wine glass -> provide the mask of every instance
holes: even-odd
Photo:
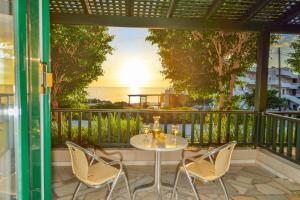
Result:
[[[144,124],[143,127],[143,134],[145,134],[145,141],[148,142],[151,140],[152,136],[151,129],[150,130],[150,125],[148,124]]]
[[[174,124],[173,123],[171,132],[173,136],[173,140],[176,144],[176,138],[179,131],[179,125],[178,124]]]

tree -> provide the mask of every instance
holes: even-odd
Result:
[[[150,30],[150,35],[145,39],[158,46],[163,68],[162,72],[168,80],[169,78],[177,91],[183,91],[187,90],[194,98],[206,96],[218,96],[219,109],[224,109],[227,103],[227,109],[231,109],[233,96],[233,91],[237,80],[237,76],[243,74],[247,68],[251,67],[256,62],[256,47],[257,33],[239,32],[232,33],[230,32],[215,32],[209,31],[201,32],[197,31],[175,30]]]
[[[93,81],[98,79],[98,77],[103,75],[102,64],[106,59],[106,54],[111,54],[113,49],[109,44],[113,40],[113,36],[108,33],[108,29],[106,27],[94,26],[70,25],[60,25],[56,24],[51,26],[51,65],[53,76],[53,87],[51,93],[51,104],[52,108],[63,107],[80,107],[86,100],[86,95],[85,88]]]
[[[291,58],[287,59],[287,63],[291,66],[293,70],[299,73],[300,73],[300,36],[297,36],[297,39],[293,42],[291,44],[291,48],[295,51],[289,54]]]
[[[279,107],[286,108],[288,107],[288,103],[286,99],[277,96],[278,91],[276,90],[268,90],[267,93],[267,108],[270,109],[278,109]],[[255,95],[255,90],[253,89],[251,93],[246,93],[242,96],[242,100],[244,101],[248,108],[252,108],[254,107]]]

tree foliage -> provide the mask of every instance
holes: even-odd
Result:
[[[215,32],[209,31],[201,32],[197,31],[175,30],[163,30],[150,30],[150,35],[146,39],[154,44],[158,44],[159,53],[163,67],[163,73],[167,79],[170,79],[174,87],[178,91],[182,91],[187,90],[193,97],[214,96],[219,98],[219,109],[224,109],[226,102],[228,110],[232,106],[233,92],[237,79],[237,75],[242,75],[245,70],[253,65],[256,60],[256,48],[257,34],[245,32]]]
[[[109,43],[113,40],[113,36],[108,33],[108,29],[106,27],[94,26],[70,25],[51,25],[51,64],[53,75],[53,86],[51,94],[51,103],[53,108],[62,107],[80,107],[86,100],[86,94],[85,89],[92,81],[97,80],[99,76],[103,75],[102,64],[106,59],[106,54],[111,54],[113,49]]]
[[[295,51],[291,53],[290,52],[290,57],[291,58],[287,59],[287,63],[291,66],[293,70],[299,73],[300,73],[300,36],[297,36],[297,39],[293,42],[291,44],[291,48]]]
[[[279,107],[283,108],[287,108],[288,107],[288,103],[286,99],[277,96],[278,91],[276,90],[268,90],[267,93],[267,108],[270,109],[278,109]],[[250,93],[245,93],[242,98],[247,106],[249,108],[253,108],[255,103],[255,90],[251,90],[253,91]]]

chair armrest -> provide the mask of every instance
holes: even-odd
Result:
[[[219,151],[220,147],[216,148],[209,148],[207,152],[204,154],[201,155],[203,156],[197,157],[195,156],[199,155],[200,150],[199,152],[198,150],[198,154],[194,156],[190,157],[184,157],[183,160],[183,165],[188,165],[187,161],[189,160],[193,162],[195,162],[206,159],[208,158],[212,163],[213,161],[212,159],[213,155],[214,155]]]
[[[108,152],[106,151],[101,148],[97,148],[95,149],[96,154],[109,160],[115,160],[122,161],[123,159],[123,158],[121,153],[117,151],[113,152]],[[115,158],[112,158],[113,157]]]

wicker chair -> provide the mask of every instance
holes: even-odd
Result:
[[[235,140],[220,147],[210,150],[202,156],[198,157],[195,156],[191,157],[184,157],[179,169],[176,177],[172,195],[172,200],[176,192],[176,188],[178,183],[179,176],[181,172],[185,172],[187,176],[193,192],[197,200],[201,200],[196,190],[196,187],[194,183],[196,178],[202,180],[200,181],[209,182],[219,180],[227,200],[229,200],[229,196],[223,181],[222,178],[229,169],[232,153],[236,144]]]
[[[98,188],[102,187],[107,185],[109,189],[106,200],[110,200],[113,191],[120,177],[123,176],[125,180],[126,188],[127,186],[128,198],[131,200],[131,195],[129,187],[128,180],[124,171],[122,163],[120,161],[112,160],[108,158],[104,158],[99,156],[94,152],[83,148],[74,143],[67,141],[66,144],[68,147],[71,158],[72,166],[72,171],[79,181],[79,183],[73,195],[72,199],[76,199],[77,194],[80,189],[81,185],[84,184],[89,187]]]

